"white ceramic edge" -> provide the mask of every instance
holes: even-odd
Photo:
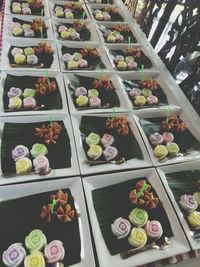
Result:
[[[68,83],[73,79],[73,75],[78,73],[64,73],[63,75],[68,101],[70,112],[72,114],[83,114],[102,113],[110,113],[114,110],[112,108],[108,109],[91,109],[79,111],[76,108],[74,104],[70,93],[68,87]],[[112,81],[115,86],[116,90],[117,91],[115,91],[118,96],[120,103],[120,107],[118,108],[116,108],[115,112],[126,112],[130,111],[129,105],[128,104],[126,100],[125,93],[120,86],[119,82],[116,75],[113,73],[106,73]],[[89,72],[87,73],[81,73],[77,75],[79,75],[87,77],[100,78],[101,76],[101,74],[97,72]]]
[[[29,17],[24,18],[24,16],[22,15],[10,15],[6,14],[4,17],[4,25],[6,25],[5,31],[3,31],[3,38],[6,39],[14,39],[18,40],[18,39],[26,41],[27,40],[40,40],[40,38],[24,37],[17,37],[12,34],[12,19],[15,18],[31,22],[36,18],[40,18],[39,16]],[[47,17],[44,17],[44,20],[47,27],[47,36],[49,36],[45,39],[43,40],[54,40],[54,35],[51,22],[51,19]]]
[[[142,43],[145,48],[149,53],[153,59],[153,61],[157,67],[165,81],[174,93],[174,94],[178,95],[183,111],[185,118],[186,121],[193,119],[191,122],[192,123],[194,128],[196,128],[200,133],[200,121],[199,116],[190,103],[180,88],[176,83],[174,79],[163,62],[160,58],[147,39],[145,35],[130,13],[125,7],[122,3],[121,5],[124,7],[123,9],[126,14],[127,21],[129,22],[138,34],[139,38],[138,39],[139,43]]]
[[[61,41],[57,41],[58,54],[59,56],[61,71],[64,72],[72,72],[87,73],[88,71],[88,69],[82,69],[72,70],[66,69],[65,65],[62,59],[62,57],[61,46],[65,46],[71,48],[82,48],[87,47],[87,44],[79,43],[72,44],[71,42],[69,43],[68,43]],[[102,44],[94,43],[93,42],[92,47],[93,47],[97,48],[99,53],[100,53],[101,60],[104,64],[106,68],[105,70],[103,69],[104,74],[105,73],[111,71],[111,63],[108,58],[103,46],[100,45]],[[94,72],[98,72],[101,70],[90,70],[90,71]]]
[[[52,71],[60,71],[60,66],[58,58],[56,43],[57,42],[49,40],[45,41],[49,44],[50,44],[54,51],[53,58],[54,56],[54,59],[50,68],[40,68],[40,69],[28,67],[19,67],[17,68],[11,67],[9,61],[8,56],[8,52],[11,45],[16,46],[16,47],[19,46],[25,47],[37,45],[40,41],[41,40],[33,39],[35,40],[30,40],[30,39],[25,42],[22,40],[18,40],[11,38],[13,39],[10,39],[4,40],[3,44],[1,60],[0,65],[0,70],[10,70],[27,71],[35,71],[40,72],[45,70]]]
[[[146,114],[153,114],[158,112],[162,112],[164,110],[165,114],[168,109],[169,109],[169,105],[170,105],[170,108],[172,112],[182,111],[181,110],[181,105],[179,102],[178,96],[169,88],[168,84],[166,84],[164,79],[163,78],[159,73],[160,72],[144,72],[144,76],[148,77],[152,77],[156,79],[161,87],[164,93],[165,94],[169,104],[160,107],[154,108],[149,107],[151,108],[138,109],[138,110],[133,108],[133,105],[127,93],[125,90],[122,82],[121,79],[126,79],[135,80],[133,79],[140,80],[141,78],[141,74],[137,72],[131,74],[125,73],[120,73],[118,76],[119,83],[121,84],[121,87],[125,93],[126,98],[129,106],[129,109],[133,111],[133,113],[137,115],[142,116]]]
[[[157,168],[158,173],[170,199],[172,204],[173,205],[177,215],[187,237],[193,250],[195,250],[200,249],[200,242],[198,242],[192,239],[192,237],[190,233],[190,229],[187,222],[184,217],[184,216],[179,207],[179,206],[174,197],[172,190],[171,190],[166,178],[166,174],[183,171],[200,170],[200,159],[199,161],[195,161],[190,163],[187,163],[179,164],[175,166],[166,166]]]
[[[83,178],[83,182],[89,213],[90,218],[94,235],[95,243],[97,248],[97,252],[100,264],[100,267],[132,267],[140,265],[170,257],[181,253],[185,253],[191,250],[189,246],[173,209],[166,194],[157,174],[155,170],[150,168],[151,169],[137,170],[128,172],[111,174],[96,176],[87,177]],[[171,239],[172,243],[171,247],[164,251],[155,250],[151,250],[147,252],[140,253],[128,259],[124,260],[121,259],[119,254],[117,255],[111,256],[107,248],[101,233],[100,227],[97,218],[93,203],[91,192],[94,189],[131,180],[135,178],[142,178],[146,176],[153,187],[156,191],[160,200],[161,200],[170,221],[171,225],[174,235]]]
[[[55,183],[55,181],[35,182],[26,184],[14,185],[5,186],[0,188],[0,202],[9,199],[13,199],[40,193],[42,193],[54,190],[65,189],[69,188],[73,196],[76,209],[80,212],[81,216],[78,218],[80,235],[81,241],[81,252],[80,254],[81,258],[81,262],[73,265],[75,267],[89,267],[87,266],[93,267],[95,266],[94,261],[91,238],[89,228],[89,224],[86,209],[81,178],[79,177],[75,177],[73,178],[61,179]]]
[[[76,176],[74,175],[80,175],[75,144],[73,134],[70,118],[69,116],[64,117],[60,114],[55,114],[57,115],[52,114],[53,120],[62,121],[63,121],[69,137],[70,138],[71,156],[71,167],[69,168],[58,169],[54,169],[48,174],[44,176],[41,176],[37,174],[29,174],[20,176],[16,176],[11,178],[3,178],[2,176],[1,161],[0,162],[0,175],[1,173],[0,181],[0,185],[15,183],[19,182],[23,182],[39,180],[45,180],[53,178]],[[45,115],[40,115],[42,116],[24,116],[22,122],[21,117],[3,117],[1,118],[0,129],[0,150],[1,148],[2,142],[2,138],[4,123],[29,123],[47,121],[49,120],[49,116]]]
[[[59,36],[56,28],[56,24],[69,23],[64,19],[57,19],[53,18],[52,21],[53,29],[56,40],[65,42],[66,44],[71,43],[73,44],[74,42],[75,44],[78,43],[86,44],[99,43],[100,41],[100,39],[96,29],[94,25],[91,21],[87,21],[83,22],[87,25],[88,30],[90,31],[92,35],[91,40],[87,41],[78,41],[66,40],[62,40],[58,38]]]
[[[96,9],[101,9],[105,7],[106,6],[108,5],[106,4],[89,4],[91,5],[87,5],[90,15],[92,19],[95,23],[98,22],[102,22],[97,20],[96,20],[93,15],[93,10]],[[115,4],[117,5],[111,5],[117,7],[119,11],[119,13],[124,20],[125,21],[115,21],[116,23],[120,23],[126,21],[126,14],[124,13],[124,9],[119,5]]]
[[[55,4],[62,5],[66,4],[66,1],[64,2],[65,1],[58,1],[60,0],[56,1],[54,4],[52,1],[49,1],[49,6],[50,12],[52,19],[55,18],[53,19],[63,20],[63,19],[67,22],[65,23],[72,23],[74,19],[72,19],[59,18],[55,16],[55,13],[53,9]],[[80,19],[80,21],[84,22],[88,21],[87,22],[91,21],[90,15],[88,11],[87,6],[83,3],[80,2],[82,5],[84,9],[85,14],[87,15],[87,19]],[[67,2],[71,2],[69,1],[67,1]]]
[[[105,42],[103,35],[104,34],[100,31],[99,26],[102,25],[106,27],[107,28],[113,28],[118,25],[120,24],[121,25],[128,25],[131,30],[132,33],[134,37],[138,40],[137,36],[136,38],[137,33],[136,32],[132,26],[124,22],[119,23],[117,22],[106,22],[102,21],[104,22],[96,22],[94,23],[97,31],[98,31],[99,36],[103,45],[107,45],[110,46],[108,45],[118,46],[122,44],[123,46],[123,43],[109,43]],[[131,45],[135,44],[136,45],[142,45],[138,42],[134,42],[129,44],[131,44]]]
[[[157,167],[167,165],[180,163],[197,160],[200,159],[200,151],[195,151],[194,150],[195,154],[194,153],[191,155],[181,156],[165,161],[167,162],[160,163],[153,153],[153,150],[149,141],[145,133],[140,124],[138,116],[134,116],[138,128],[146,147],[150,155],[152,161],[155,167]],[[140,116],[144,119],[152,118],[154,117],[158,117],[167,116],[167,112],[163,110],[162,112],[160,111],[158,111],[154,114],[145,114],[145,116]],[[192,124],[187,124],[189,130],[194,136],[198,141],[200,138],[198,134],[194,128]],[[184,114],[179,114],[180,118],[184,121]],[[178,112],[174,112],[175,114]]]
[[[88,166],[82,162],[85,160],[87,160],[82,144],[79,127],[82,115],[83,116],[89,116],[104,117],[111,116],[111,114],[104,114],[100,113],[102,114],[73,114],[72,117],[72,122],[74,133],[76,146],[78,153],[78,157],[80,169],[82,175],[86,175],[90,174],[106,172],[117,171],[121,171],[129,169],[135,169],[139,168],[152,167],[152,163],[144,144],[138,130],[136,126],[133,118],[131,114],[129,113],[125,114],[128,116],[129,125],[139,145],[143,155],[144,159],[142,160],[134,159],[128,160],[124,163],[119,165],[115,164],[104,164],[96,166]]]
[[[23,111],[9,112],[5,112],[3,106],[0,106],[0,116],[10,116],[39,115],[47,115],[51,112],[55,114],[61,114],[65,115],[69,113],[68,111],[67,98],[66,100],[65,88],[63,80],[62,73],[60,72],[48,72],[50,78],[53,77],[54,79],[55,77],[58,84],[60,93],[62,100],[62,109],[56,110],[47,110],[27,111]],[[31,76],[42,76],[37,72],[30,72],[32,73],[13,71],[2,71],[0,77],[0,98],[3,104],[3,95],[4,91],[3,90],[5,81],[7,74],[9,74],[17,76],[22,76],[26,75]]]
[[[45,3],[44,10],[45,16],[43,16],[43,18],[46,17],[46,18],[50,18],[50,15],[48,5],[48,1],[46,0],[41,1],[44,3]],[[10,12],[10,6],[11,0],[6,0],[5,3],[5,14],[11,15],[15,15],[15,14]],[[37,16],[33,15],[27,15],[19,14],[25,17],[24,18],[28,17],[32,17],[33,18]]]

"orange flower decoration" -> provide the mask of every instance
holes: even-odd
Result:
[[[51,220],[51,213],[52,215],[51,211],[52,205],[50,204],[47,205],[45,206],[46,205],[42,206],[42,208],[41,212],[40,217],[43,219],[47,218],[47,221],[50,222]]]
[[[65,206],[67,204],[68,200],[68,194],[63,192],[62,190],[57,190],[59,191],[55,194],[57,195],[53,195],[52,193],[51,198],[52,200],[55,199],[57,204],[58,205]]]
[[[75,213],[74,209],[73,211],[70,205],[68,203],[66,206],[62,207],[60,206],[57,211],[57,216],[58,220],[63,221],[65,222],[63,223],[66,223],[71,222],[74,217]]]

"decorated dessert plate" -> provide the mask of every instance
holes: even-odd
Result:
[[[129,109],[123,92],[121,89],[115,74],[107,73],[105,75],[101,73],[85,73],[80,75],[67,73],[68,74],[64,74],[64,77],[67,93],[70,110],[71,113],[81,112],[85,113],[112,112],[114,107],[117,112],[127,112]]]
[[[5,10],[5,14],[11,14],[29,16],[41,16],[50,17],[48,6],[48,4],[46,0],[7,0],[6,3]]]
[[[179,114],[171,113],[170,108],[167,112],[165,111],[153,114],[146,114],[135,118],[138,127],[152,160],[155,166],[165,165],[178,163],[196,160],[200,158],[200,144],[199,133],[192,124],[188,121],[186,121],[185,115],[181,113]]]
[[[133,71],[140,71],[143,69],[146,71],[152,71],[154,68],[156,71],[156,65],[155,65],[153,60],[149,57],[148,51],[146,51],[144,47],[140,45],[120,45],[120,43],[117,47],[114,45],[109,45],[106,49],[108,56],[109,57],[112,64],[113,69],[118,72],[126,72],[133,73]]]
[[[50,2],[49,4],[52,17],[59,19],[65,19],[66,23],[72,23],[74,19],[85,20],[83,21],[89,20],[90,16],[87,9],[86,5],[85,5],[82,3],[66,1],[68,2],[58,1],[56,1],[56,3]]]
[[[66,43],[62,41],[61,40],[58,44],[57,42],[58,47],[59,59],[60,57],[61,70],[64,72],[73,71],[73,72],[78,70],[79,71],[83,72],[87,71],[108,71],[112,68],[106,54],[104,48],[96,43],[91,45],[88,45],[80,43]]]
[[[109,23],[97,23],[96,26],[98,30],[100,37],[103,43],[106,43],[107,45],[111,44],[112,45],[116,44],[117,45],[122,44],[133,43],[137,43],[137,40],[134,33],[132,28],[129,24],[123,23],[117,23],[111,22]]]
[[[155,113],[159,110],[168,110],[170,105],[171,111],[176,111],[181,109],[177,96],[173,90],[173,86],[169,87],[168,85],[159,73],[159,72],[142,72],[138,73],[129,74],[125,73],[120,73],[119,79],[120,85],[124,90],[126,94],[127,100],[130,106],[130,109],[133,109],[135,114],[144,114]]]
[[[4,36],[4,38],[29,38],[34,39],[32,38],[48,39],[53,40],[54,36],[50,19],[46,18],[36,17],[37,18],[29,17],[19,16],[5,15],[4,25],[6,25],[5,31],[3,32]]]
[[[54,30],[56,38],[62,41],[81,42],[99,42],[99,38],[96,30],[94,26],[91,22],[86,22],[79,20],[75,20],[71,23],[66,23],[66,20],[61,20],[54,19],[53,22]]]
[[[0,233],[1,240],[0,249],[0,265],[4,267],[13,265],[31,267],[35,266],[44,267],[67,266],[82,267],[95,266],[94,261],[91,240],[81,180],[80,176],[67,179],[61,179],[55,183],[55,181],[35,182],[25,184],[4,186],[0,190],[0,210],[3,215],[0,225],[1,226]]]
[[[180,225],[160,180],[155,170],[150,168],[150,169],[130,171],[128,172],[87,177],[83,178],[85,193],[96,246],[100,267],[134,267],[156,261],[190,251],[190,247]],[[162,246],[164,243],[166,249],[161,250],[151,248],[152,243]]]
[[[38,72],[30,73],[25,72],[9,71],[10,72],[3,71],[1,74],[1,85],[0,98],[3,104],[0,109],[0,115],[3,116],[29,115],[44,114],[49,114],[50,110],[54,114],[60,113],[67,114],[68,112],[64,85],[63,82],[62,74],[55,72],[44,72],[39,75]]]
[[[187,237],[193,250],[200,249],[200,165],[200,161],[196,161],[191,163],[185,163],[179,164],[175,166],[167,166],[156,168],[159,174],[175,210],[184,230]]]
[[[118,5],[110,5],[104,4],[106,5],[99,4],[101,5],[95,4],[96,5],[91,4],[87,6],[89,7],[88,8],[92,17],[93,17],[96,22],[124,22],[125,20],[125,15],[122,8]]]
[[[81,174],[85,175],[88,174],[122,170],[146,167],[152,166],[152,164],[136,126],[132,114],[112,113],[108,114],[100,114],[96,115],[90,114],[83,115],[73,114],[72,121],[75,137],[76,146],[78,151],[78,157]]]
[[[33,70],[40,71],[40,73],[42,69],[48,69],[52,71],[56,71],[60,70],[57,53],[56,43],[52,41],[39,41],[35,39],[33,40],[27,40],[25,44],[23,40],[10,39],[4,41],[3,46],[1,65],[1,70],[13,70],[17,69],[24,70]]]
[[[71,176],[79,174],[79,170],[78,166],[76,153],[72,130],[69,116],[64,119],[62,115],[51,115],[47,116],[24,116],[23,120],[18,117],[1,118],[1,162],[0,167],[1,171],[0,184],[8,184],[17,182],[34,180],[39,179],[44,179],[55,178],[65,176]]]

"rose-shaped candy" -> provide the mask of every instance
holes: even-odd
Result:
[[[129,221],[121,217],[119,217],[119,218],[115,220],[111,226],[111,229],[113,233],[118,239],[122,239],[126,237],[129,233],[131,228],[131,225]]]
[[[48,153],[48,151],[45,145],[37,143],[33,145],[31,150],[30,152],[33,158],[36,158],[38,156],[46,156]]]
[[[192,195],[194,196],[196,201],[199,207],[200,205],[200,192],[196,192]]]
[[[164,139],[164,142],[167,143],[165,144],[170,143],[174,141],[174,135],[172,133],[168,132],[164,132],[162,135]]]
[[[144,247],[147,242],[147,236],[145,230],[142,228],[133,228],[131,232],[130,237],[128,239],[129,243],[134,247],[138,247],[140,248]]]
[[[31,252],[35,251],[39,251],[47,244],[47,240],[46,237],[41,230],[36,229],[32,231],[31,231],[27,237],[25,239],[25,244],[26,248],[30,250]]]
[[[103,151],[102,150],[101,146],[97,145],[91,145],[89,150],[87,151],[87,155],[91,158],[95,160],[96,160],[101,157]]]
[[[63,260],[63,259],[65,255],[65,250],[63,246],[63,244],[62,242],[58,240],[53,240],[55,241],[50,242],[45,248],[44,252],[47,259],[49,263],[55,263]]]
[[[101,142],[103,146],[104,147],[111,146],[114,142],[115,140],[113,136],[109,134],[104,134],[102,138],[101,137]]]
[[[111,146],[107,146],[103,152],[103,154],[106,160],[110,161],[111,160],[115,159],[117,157],[118,153],[118,151],[115,147]]]
[[[20,97],[22,94],[22,90],[20,88],[12,87],[11,87],[8,92],[7,95],[9,98],[16,97]]]
[[[164,141],[164,139],[162,135],[161,136],[158,132],[154,132],[156,133],[150,135],[149,138],[150,141],[152,145],[159,145],[163,143]]]
[[[15,161],[21,158],[25,157],[29,157],[29,152],[28,148],[23,145],[17,145],[12,151],[12,157],[14,161]]]
[[[148,220],[148,214],[144,209],[140,209],[136,208],[132,210],[129,215],[129,219],[131,223],[138,227],[141,227],[145,225]]]
[[[97,145],[100,141],[100,136],[99,135],[92,132],[92,133],[89,134],[86,138],[86,142],[89,146],[93,145]]]
[[[195,211],[191,212],[188,216],[188,220],[191,225],[197,230],[199,230],[200,228],[200,212]]]
[[[39,251],[35,251],[25,258],[24,263],[24,267],[45,267],[45,262],[43,254]]]
[[[174,156],[175,156],[179,153],[180,149],[178,145],[177,144],[172,142],[173,143],[169,143],[166,145],[167,151],[168,149],[168,154]]]
[[[153,152],[155,156],[156,157],[160,159],[164,159],[168,154],[168,152],[167,148],[163,145],[157,145],[154,150]]]
[[[20,265],[24,259],[26,255],[26,251],[25,250],[22,246],[23,245],[19,243],[15,243],[10,246],[9,246],[7,250],[3,252],[3,254],[2,259],[5,265],[9,267],[16,267]]]
[[[153,221],[148,221],[146,225],[145,224],[145,229],[147,236],[148,236],[153,239],[157,239],[161,237],[163,233],[163,230],[161,225],[159,221],[155,220],[151,220]]]
[[[185,195],[187,194],[183,195],[180,198],[179,203],[183,209],[187,211],[187,212],[191,212],[195,210],[196,210],[196,209],[198,205],[196,201],[194,196],[192,195]]]

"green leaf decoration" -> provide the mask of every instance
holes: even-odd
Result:
[[[49,121],[43,121],[45,122],[29,123],[5,123],[3,130],[2,140],[1,147],[1,165],[3,175],[12,174],[16,174],[15,167],[15,163],[12,157],[12,151],[17,145],[21,144],[25,146],[30,150],[35,143],[42,143],[47,146],[48,152],[47,158],[49,159],[50,167],[53,169],[58,169],[67,168],[71,167],[71,153],[70,140],[66,129],[62,121],[57,122],[62,126],[62,130],[59,136],[56,144],[52,145],[46,145],[42,139],[35,136],[35,127],[41,128],[43,124],[47,126],[49,123]],[[32,156],[28,157],[32,160]]]
[[[94,78],[77,75],[75,73],[73,80],[69,83],[68,87],[75,107],[79,107],[78,106],[76,103],[77,96],[76,98],[75,94],[76,88],[79,87],[83,86],[84,87],[88,90],[87,91],[90,89],[94,89],[93,84]],[[99,96],[98,96],[101,100],[101,105],[104,106],[109,102],[110,108],[115,107],[119,107],[120,105],[119,99],[115,91],[115,90],[110,91],[105,89],[106,88],[100,88],[99,90],[98,88]]]
[[[0,212],[2,215],[0,222],[0,254],[2,255],[5,250],[13,243],[20,243],[24,244],[25,237],[34,229],[38,229],[42,230],[46,237],[48,241],[48,243],[53,240],[58,240],[62,241],[66,252],[63,262],[65,266],[70,266],[74,264],[79,263],[81,260],[80,251],[81,253],[81,245],[79,227],[78,219],[76,214],[71,222],[66,224],[62,222],[55,219],[50,222],[40,219],[40,213],[43,205],[51,204],[52,201],[50,199],[51,194],[56,194],[57,191],[53,191],[49,192],[41,193],[6,201],[0,203]],[[64,189],[63,191],[68,194],[68,202],[75,211],[74,199],[71,193],[70,189]],[[3,266],[2,257],[0,257],[0,265]]]
[[[119,135],[115,130],[112,130],[106,129],[105,125],[106,119],[105,117],[96,117],[82,116],[80,127],[81,134],[83,147],[87,158],[90,159],[87,155],[87,151],[89,150],[89,147],[85,141],[85,138],[92,132],[93,132],[100,135],[101,137],[106,133],[113,135],[115,139],[115,143],[112,145],[118,149],[119,157],[123,157],[127,160],[129,160],[135,158],[141,160],[143,160],[143,155],[139,145],[135,137],[131,131],[132,130],[130,130],[128,135],[124,136]],[[103,155],[100,159],[99,160],[103,159]]]
[[[8,92],[11,87],[15,87],[20,88],[23,92],[25,88],[30,88],[34,89],[39,77],[27,76],[16,76],[8,74],[7,73],[3,90],[3,97],[4,109],[7,110],[8,108],[9,99],[7,95]],[[36,99],[37,105],[38,106],[44,105],[45,106],[44,110],[57,110],[62,109],[63,104],[62,103],[62,99],[59,88],[57,82],[55,78],[49,78],[50,82],[54,81],[56,83],[57,87],[56,91],[46,93],[44,96],[40,95],[36,95],[34,98]]]
[[[92,196],[94,207],[97,217],[98,221],[104,240],[111,255],[115,255],[125,251],[133,248],[128,242],[128,237],[123,239],[119,240],[114,236],[111,229],[111,225],[117,218],[122,217],[128,220],[128,215],[131,213],[129,212],[137,206],[129,201],[129,195],[130,191],[134,189],[137,182],[143,179],[148,179],[146,178],[141,178],[139,179],[135,179],[128,181],[105,187],[98,189],[92,191]],[[160,201],[156,209],[148,209],[142,206],[138,206],[140,208],[144,208],[148,213],[150,220],[159,220],[163,228],[163,236],[171,237],[173,235],[169,220],[161,202]],[[155,190],[152,190],[155,196],[157,196]]]

